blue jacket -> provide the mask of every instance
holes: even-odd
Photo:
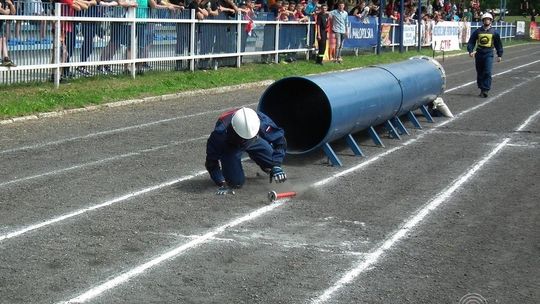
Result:
[[[483,26],[476,30],[472,33],[467,45],[467,49],[469,53],[473,52],[475,45],[476,47],[476,52],[482,54],[492,52],[495,47],[498,57],[502,57],[503,53],[503,48],[499,33],[495,29],[491,27],[486,30]]]
[[[216,123],[214,130],[211,134],[207,142],[207,152],[205,166],[214,182],[219,185],[224,180],[219,163],[225,153],[231,151],[245,151],[254,141],[261,140],[267,141],[273,147],[272,159],[273,163],[272,166],[281,166],[286,152],[286,141],[284,135],[284,130],[276,125],[269,117],[262,113],[257,111],[258,116],[261,122],[258,134],[254,139],[248,140],[243,140],[238,137],[232,128],[231,123],[232,117],[237,110],[236,109],[226,112],[221,115]],[[261,168],[264,170],[272,168]]]

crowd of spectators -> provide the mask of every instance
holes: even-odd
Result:
[[[250,22],[242,25],[242,32],[237,34],[233,24],[197,24],[199,54],[236,52],[236,36],[241,34],[241,50],[245,49],[247,38],[251,33],[254,21],[261,12],[270,20],[306,22],[310,20],[314,21],[321,10],[322,4],[327,5],[329,17],[343,15],[343,11],[365,23],[369,23],[370,16],[379,16],[379,11],[388,22],[400,22],[400,0],[387,0],[381,9],[379,0],[348,0],[344,1],[330,0],[55,0],[63,5],[62,15],[70,16],[104,17],[107,10],[112,7],[117,7],[115,15],[110,16],[120,18],[124,17],[128,8],[135,8],[136,18],[189,18],[188,10],[194,10],[196,19],[236,19],[239,15]],[[96,50],[92,42],[95,37],[103,37],[105,30],[110,38],[99,54],[100,61],[110,61],[124,45],[127,50],[124,58],[130,58],[131,46],[130,23],[111,22],[106,30],[99,22],[81,22],[76,28],[74,22],[61,22],[61,62],[69,62],[74,54],[76,39],[82,37],[82,42],[79,62],[86,62]],[[446,21],[479,21],[483,9],[479,0],[433,0],[420,8],[421,17],[418,16],[418,0],[402,0],[404,5],[403,20],[406,24],[413,23],[420,19],[433,22]],[[0,0],[0,14],[14,14],[38,16],[54,14],[54,0]],[[0,21],[0,47],[3,66],[14,65],[8,57],[6,44],[15,43],[20,36],[20,22]],[[157,23],[137,23],[136,30],[138,58],[148,58]],[[305,28],[282,26],[279,39],[280,49],[296,49],[302,47],[299,38],[305,34]],[[185,55],[190,50],[189,31],[189,24],[176,24],[176,55]],[[53,26],[51,22],[33,21],[39,27],[39,40],[50,44]],[[273,50],[275,28],[265,26],[263,50]],[[83,65],[74,70],[85,77],[91,75],[90,71]],[[138,73],[150,68],[147,63],[141,62],[135,66]],[[112,73],[110,66],[103,65],[98,67],[97,71],[104,74]],[[335,22],[330,18],[328,32],[335,31]],[[210,64],[210,60],[200,60],[199,64],[207,68]],[[528,0],[521,0],[521,7],[528,11]],[[69,68],[65,68],[62,77],[70,76]],[[129,64],[124,66],[124,73],[131,73]],[[184,62],[177,61],[177,69],[182,69]],[[340,34],[338,47],[346,37]],[[288,56],[287,61],[295,61],[294,56]],[[212,65],[215,69],[219,60],[214,60]],[[226,62],[227,58],[221,58],[221,63]],[[11,29],[10,25],[15,25],[15,30]],[[338,53],[336,60],[341,59]]]

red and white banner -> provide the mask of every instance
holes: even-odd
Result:
[[[536,40],[540,40],[540,29],[537,23],[535,22],[531,22],[530,24],[530,28],[529,30],[530,34],[530,38]]]

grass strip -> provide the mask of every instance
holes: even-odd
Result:
[[[267,80],[275,80],[290,76],[296,76],[363,67],[378,64],[382,64],[404,60],[413,56],[421,55],[432,56],[434,52],[426,48],[419,52],[413,47],[408,52],[400,53],[396,52],[385,52],[378,56],[374,54],[363,54],[359,56],[345,56],[343,64],[327,63],[322,66],[303,60],[288,64],[263,64],[255,63],[245,64],[238,68],[223,68],[208,71],[198,70],[194,72],[185,71],[181,72],[172,72],[162,71],[148,72],[133,79],[129,76],[100,76],[74,79],[62,84],[57,90],[52,83],[29,83],[0,86],[0,120],[33,114],[102,104],[116,101],[134,99],[176,93],[191,90],[211,88]],[[526,43],[526,40],[515,40],[502,43],[506,46]],[[447,55],[460,52],[447,52]]]

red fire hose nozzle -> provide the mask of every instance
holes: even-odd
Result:
[[[296,196],[297,193],[295,192],[286,192],[278,193],[275,191],[270,191],[272,192],[268,192],[268,198],[270,202],[272,202],[278,199],[289,198],[287,197],[292,197]]]

